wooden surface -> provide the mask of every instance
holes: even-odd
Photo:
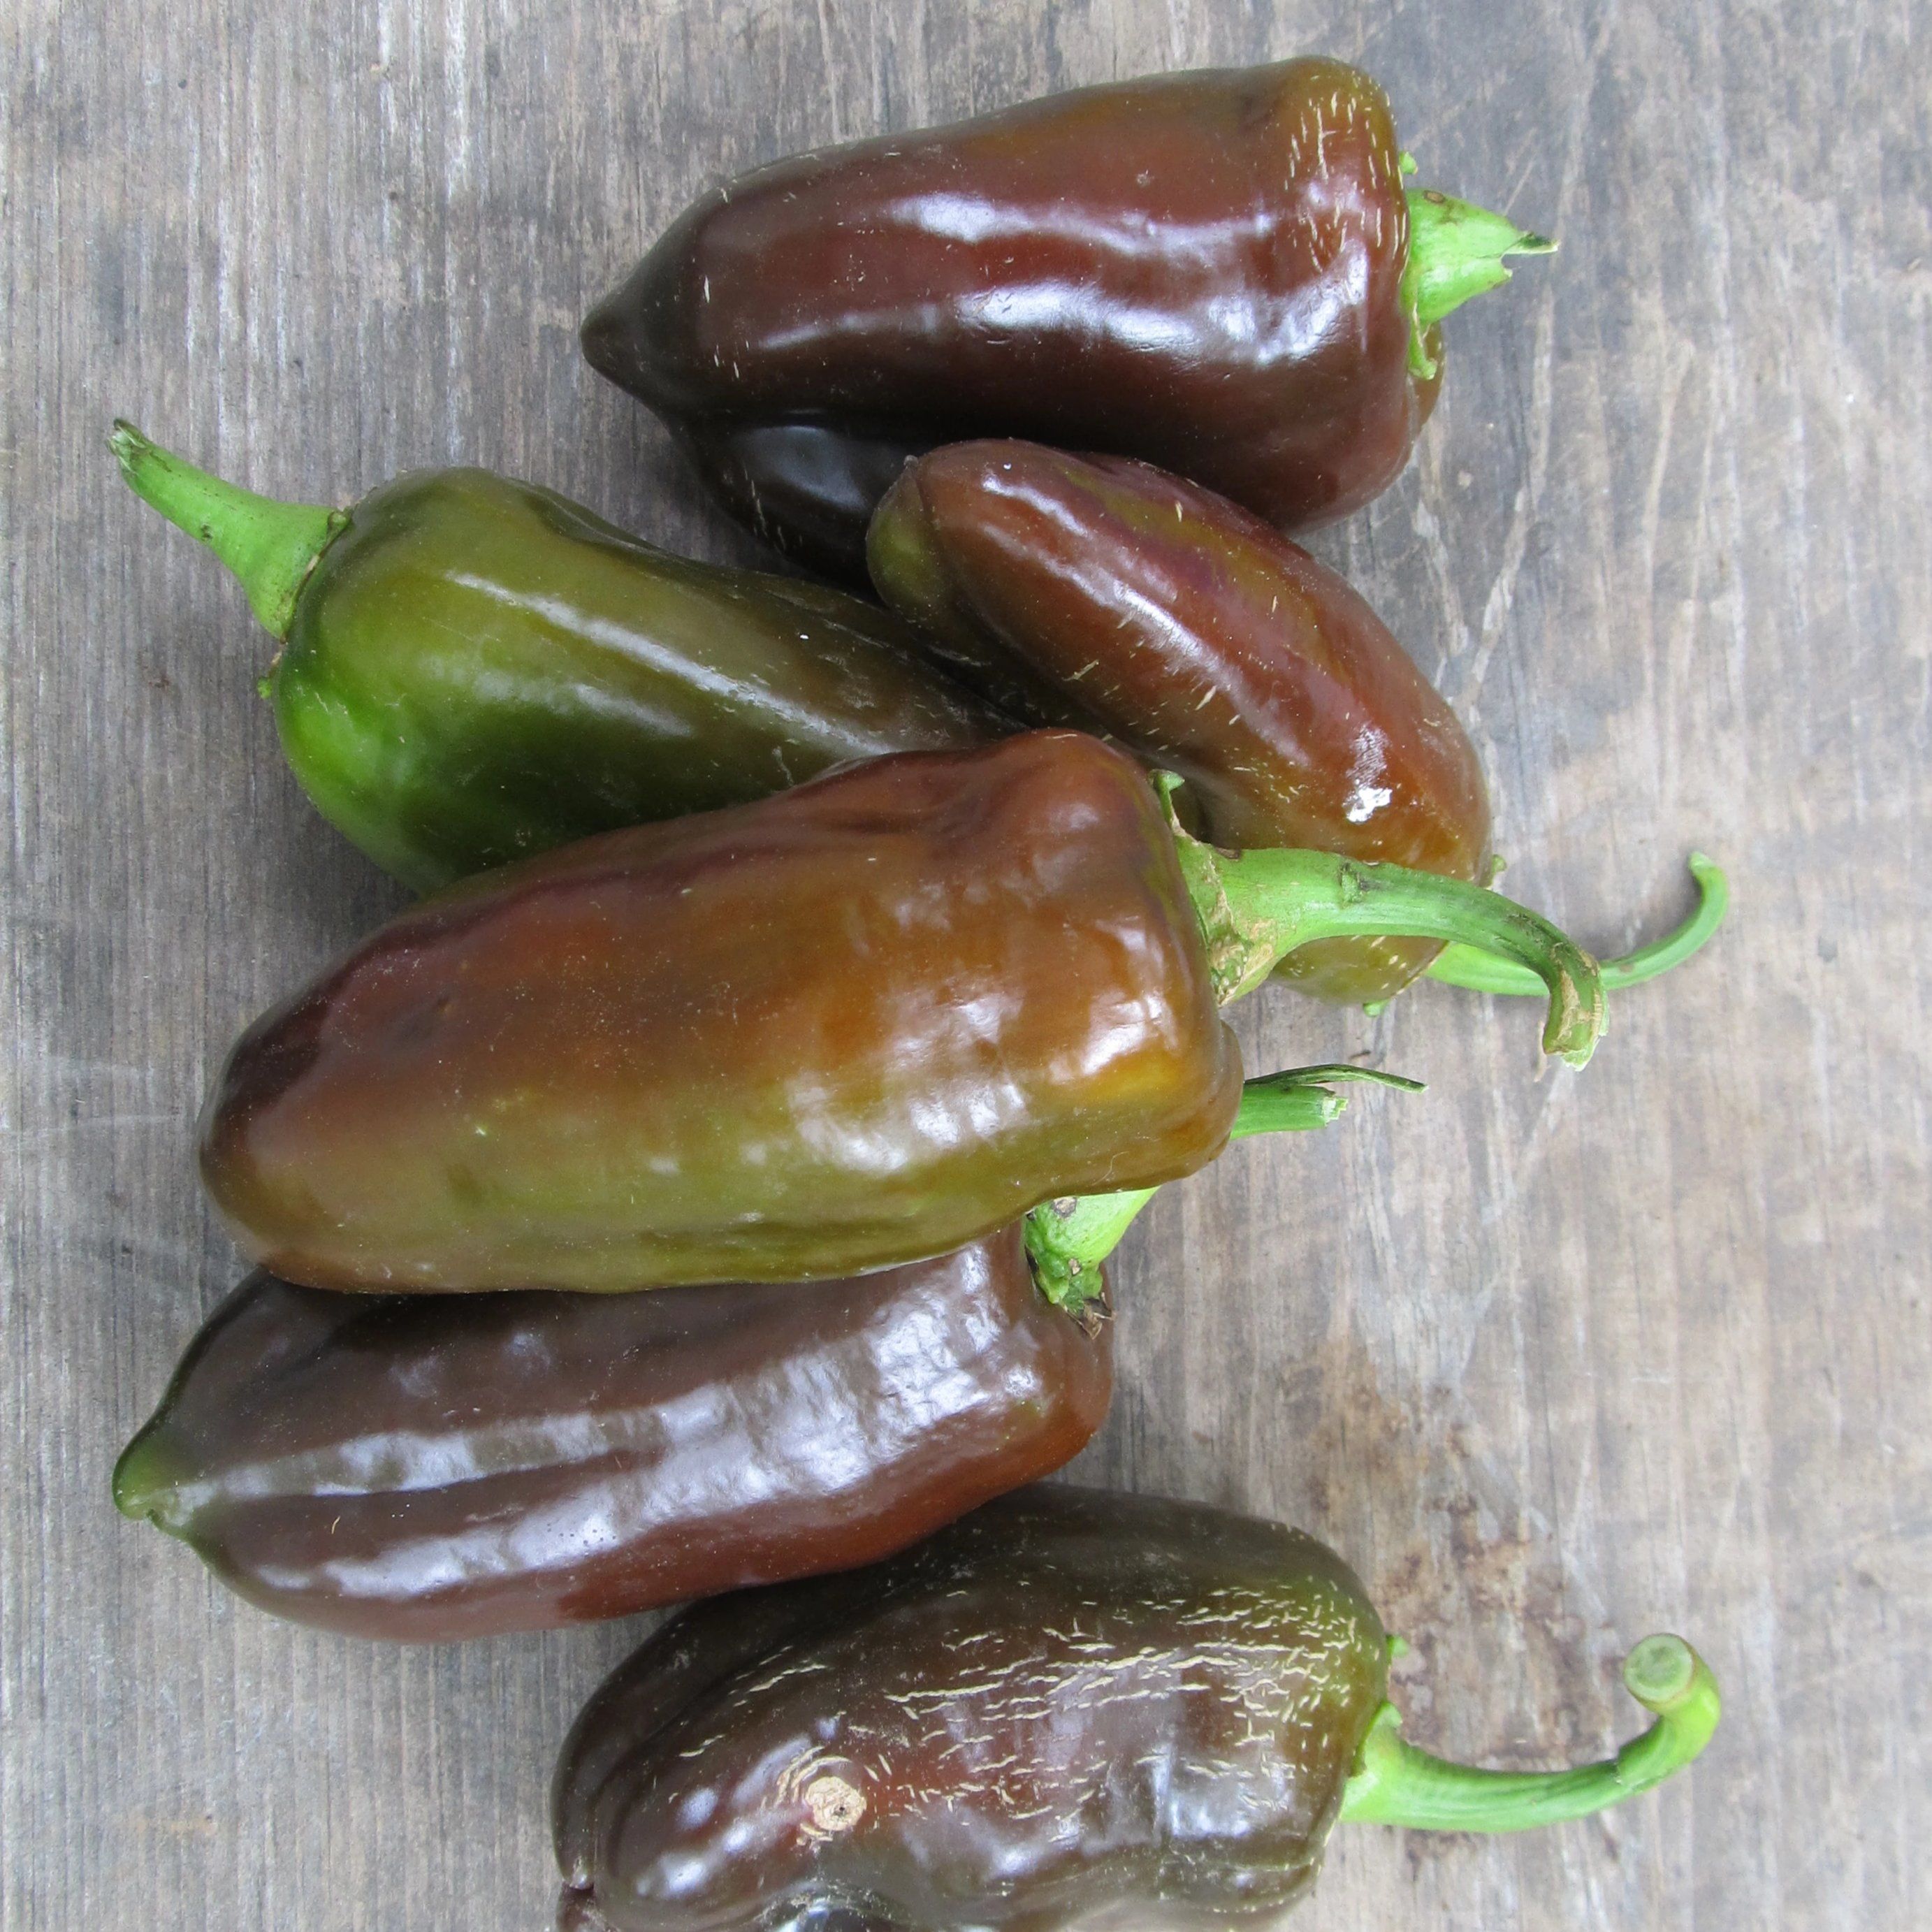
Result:
[[[1084,1475],[1286,1516],[1336,1544],[1415,1645],[1399,1677],[1415,1739],[1510,1766],[1598,1752],[1636,1718],[1615,1675],[1628,1644],[1657,1627],[1690,1636],[1723,1680],[1726,1724],[1696,1773],[1604,1820],[1502,1842],[1341,1832],[1306,1928],[1906,1928],[1932,1899],[1932,1344],[1927,1309],[1932,548],[1932,39],[1915,0],[1818,10],[1790,0],[1450,0],[1419,4],[727,4],[14,0],[2,23],[4,744],[10,787],[0,994],[4,1175],[0,1918],[7,1929],[535,1928],[549,1910],[544,1780],[569,1717],[640,1626],[405,1653],[284,1628],[226,1597],[183,1548],[114,1515],[108,1472],[198,1319],[237,1272],[193,1181],[189,1126],[215,1060],[241,1023],[399,898],[305,806],[252,687],[268,652],[234,587],[121,488],[103,441],[115,412],[258,488],[346,501],[399,470],[460,458],[542,480],[675,547],[747,558],[640,412],[588,374],[573,339],[580,314],[694,190],[766,157],[1117,75],[1325,50],[1381,76],[1425,176],[1560,234],[1563,252],[1453,321],[1445,399],[1408,473],[1372,510],[1321,538],[1460,705],[1489,763],[1512,890],[1612,950],[1676,916],[1693,844],[1729,863],[1737,911],[1719,946],[1672,982],[1627,996],[1586,1073],[1539,1066],[1532,1011],[1427,988],[1376,1020],[1270,995],[1238,1021],[1257,1066],[1370,1054],[1431,1084],[1423,1098],[1366,1094],[1328,1134],[1244,1150],[1157,1204],[1118,1268],[1121,1393]]]

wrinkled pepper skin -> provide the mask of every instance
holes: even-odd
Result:
[[[559,1922],[583,1932],[729,1932],[772,1925],[1195,1926],[1267,1922],[1312,1885],[1347,1779],[1386,1687],[1386,1637],[1359,1582],[1331,1552],[1295,1531],[1200,1506],[1058,1487],[1005,1498],[870,1573],[698,1605],[655,1636],[594,1697],[566,1742],[553,1790],[553,1822],[565,1886]]]
[[[1411,226],[1389,104],[1367,76],[1329,59],[1302,59],[1246,69],[1192,72],[1082,89],[950,127],[884,137],[779,161],[712,191],[682,214],[583,326],[584,350],[594,368],[656,410],[728,508],[790,556],[833,574],[860,575],[866,521],[907,458],[946,442],[1001,434],[1141,457],[1212,486],[1286,529],[1335,518],[1371,500],[1400,472],[1439,386],[1439,332],[1424,333],[1427,376],[1410,368],[1410,320],[1400,296]]]
[[[1337,574],[1227,499],[1142,464],[999,440],[946,447],[910,464],[880,506],[868,538],[871,574],[886,602],[917,624],[946,665],[1017,717],[1096,731],[1185,778],[1208,838],[1230,848],[1310,847],[1474,880],[1484,873],[1491,820],[1475,750],[1451,711],[1365,601]],[[1360,1004],[1398,992],[1440,950],[1432,940],[1380,938],[1324,941],[1292,953],[1276,970],[1309,991]]]
[[[294,770],[325,816],[383,866],[420,891],[616,826],[662,820],[756,799],[843,763],[896,751],[965,747],[1006,729],[974,700],[914,662],[902,626],[874,608],[824,586],[692,562],[655,549],[552,492],[473,469],[401,477],[358,502],[303,587],[270,687],[280,734]]]
[[[230,1588],[274,1614],[355,1635],[433,1642],[613,1618],[696,1597],[871,1563],[1070,1460],[1103,1420],[1112,1393],[1111,1325],[1086,1330],[1038,1294],[1017,1227],[940,1258],[799,1291],[778,1285],[714,1286],[622,1297],[528,1292],[475,1299],[344,1296],[255,1274],[235,1290],[193,1342],[156,1414],[124,1454],[115,1478],[119,1507],[188,1541]]]
[[[1198,1169],[1225,1144],[1240,1100],[1240,1066],[1173,842],[1150,783],[1126,756],[1083,734],[1040,731],[968,753],[907,754],[873,761],[753,805],[603,836],[469,882],[402,914],[242,1036],[220,1076],[202,1117],[202,1174],[250,1258],[309,1286],[404,1290],[547,1287],[604,1291],[731,1280],[793,1281],[848,1274],[938,1254],[992,1234],[1044,1199],[1157,1185]]]

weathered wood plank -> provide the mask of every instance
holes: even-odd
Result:
[[[1119,74],[1324,48],[1380,75],[1431,178],[1555,228],[1564,252],[1453,324],[1446,400],[1409,474],[1373,510],[1322,538],[1462,708],[1490,765],[1513,889],[1613,947],[1681,909],[1680,854],[1701,842],[1732,865],[1738,912],[1721,948],[1668,985],[1630,996],[1585,1075],[1538,1070],[1530,1015],[1426,988],[1376,1021],[1271,998],[1239,1022],[1258,1065],[1370,1053],[1432,1084],[1426,1097],[1369,1096],[1321,1139],[1246,1149],[1158,1205],[1118,1270],[1123,1393],[1088,1474],[1284,1514],[1334,1540],[1417,1646],[1401,1672],[1415,1738],[1508,1764],[1597,1748],[1631,1724],[1613,1666],[1636,1636],[1674,1626],[1706,1647],[1727,1690],[1726,1727],[1696,1775],[1603,1822],[1493,1844],[1345,1833],[1307,1924],[1904,1928],[1932,1888],[1932,1358],[1928,952],[1932,636],[1932,71],[1912,0],[1878,0],[1828,22],[1786,0],[1396,7],[1010,0],[987,4],[353,4],[23,0],[3,21],[0,716],[10,799],[0,998],[5,1299],[0,1311],[0,1923],[15,1927],[528,1927],[550,1894],[542,1790],[563,1726],[635,1627],[403,1654],[284,1628],[226,1599],[181,1550],[113,1516],[107,1472],[232,1262],[193,1186],[188,1124],[234,1028],[398,896],[312,816],[284,772],[252,684],[264,655],[238,595],[119,488],[101,441],[116,411],[266,489],[348,498],[400,468],[461,458],[540,478],[674,547],[751,556],[695,495],[654,425],[584,369],[573,338],[584,307],[695,189],[764,157]]]

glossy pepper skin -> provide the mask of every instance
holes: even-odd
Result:
[[[682,560],[643,543],[550,490],[472,468],[418,472],[382,484],[345,512],[262,499],[195,470],[121,424],[112,445],[133,488],[210,547],[240,575],[263,622],[284,644],[265,684],[292,768],[324,816],[382,866],[420,891],[608,829],[706,811],[763,796],[845,762],[898,751],[966,747],[1011,728],[968,693],[915,660],[904,626],[877,607],[821,585]]]
[[[1053,1487],[1004,1498],[868,1575],[700,1605],[658,1633],[592,1700],[565,1744],[553,1790],[553,1822],[565,1888],[560,1923],[584,1932],[712,1932],[845,1921],[904,1927],[1136,1923],[1202,1926],[1268,1920],[1307,1890],[1386,1684],[1386,1639],[1360,1583],[1333,1553],[1296,1531],[1194,1505]]]
[[[1226,1143],[1240,1100],[1241,1068],[1172,838],[1151,786],[1125,755],[1077,733],[1029,733],[974,752],[882,758],[754,805],[604,836],[485,876],[405,913],[245,1034],[221,1072],[202,1118],[200,1166],[212,1196],[253,1259],[308,1286],[409,1290],[525,1287],[620,1289],[730,1280],[801,1281],[920,1258],[988,1235],[1044,1199],[1156,1185],[1202,1166]]]
[[[940,1258],[811,1288],[733,1284],[620,1297],[528,1292],[475,1299],[345,1296],[253,1274],[212,1315],[116,1474],[118,1506],[188,1542],[230,1588],[276,1615],[356,1635],[432,1642],[618,1617],[678,1600],[870,1563],[1069,1460],[1103,1420],[1112,1393],[1111,1325],[1083,1326],[1040,1296],[1016,1227]]]
[[[710,193],[682,215],[583,326],[592,366],[656,410],[728,508],[792,556],[837,576],[860,574],[866,521],[908,457],[944,443],[998,434],[1141,457],[1208,484],[1287,529],[1333,519],[1370,500],[1397,476],[1438,393],[1439,332],[1414,324],[1403,287],[1412,223],[1389,104],[1371,79],[1331,59],[1145,78],[1070,92],[949,127],[883,137],[776,162]]]
[[[1452,712],[1368,604],[1339,574],[1228,500],[1148,465],[1120,458],[1081,458],[1032,444],[992,440],[946,447],[910,464],[880,506],[868,536],[871,574],[886,602],[916,623],[945,664],[1016,716],[1095,731],[1184,778],[1208,839],[1228,848],[1307,846],[1474,880],[1485,872],[1491,820],[1476,752]],[[1308,990],[1358,1003],[1390,998],[1425,966],[1438,949],[1430,940],[1378,938],[1326,941],[1292,952],[1276,970]]]
[[[1657,1720],[1603,1762],[1555,1772],[1493,1772],[1447,1762],[1406,1743],[1384,1693],[1390,1644],[1358,1581],[1333,1553],[1298,1532],[1197,1505],[1051,1487],[1005,1497],[880,1567],[701,1604],[658,1632],[593,1697],[565,1742],[551,1791],[562,1932],[857,1932],[857,1928],[1207,1928],[1271,1923],[1309,1889],[1336,1821],[1479,1832],[1513,1832],[1586,1816],[1654,1787],[1696,1758],[1716,1731],[1721,1700],[1710,1670],[1680,1637],[1648,1636],[1624,1660],[1624,1684]]]

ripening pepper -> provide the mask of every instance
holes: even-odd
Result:
[[[1504,1832],[1586,1815],[1654,1785],[1697,1756],[1716,1728],[1720,1698],[1710,1671],[1680,1638],[1649,1636],[1626,1660],[1624,1683],[1658,1720],[1608,1762],[1561,1773],[1494,1773],[1445,1762],[1402,1742],[1386,1692],[1389,1642],[1360,1583],[1334,1554],[1299,1532],[1198,1505],[1051,1486],[1004,1498],[874,1570],[703,1603],[662,1629],[594,1696],[566,1741],[553,1786],[552,1814],[566,1932],[747,1932],[766,1928],[1256,1924],[1291,1906],[1310,1888],[1338,1819],[1463,1831]]]
[[[788,1284],[714,1285],[620,1296],[532,1292],[484,1297],[343,1295],[254,1274],[208,1319],[114,1472],[116,1504],[187,1542],[230,1588],[273,1613],[356,1635],[436,1641],[626,1616],[677,1600],[866,1564],[902,1548],[992,1497],[1051,1472],[1082,1449],[1105,1415],[1112,1388],[1104,1265],[1142,1198],[1087,1201],[1076,1215],[1050,1208],[948,1256],[800,1290]],[[1415,1084],[1358,1066],[1296,1068],[1244,1090],[1236,1135],[1319,1129],[1343,1110],[1342,1082]]]
[[[948,446],[910,464],[879,506],[868,540],[872,580],[946,666],[1016,717],[1098,732],[1151,764],[1181,775],[1210,841],[1226,847],[1309,846],[1473,880],[1486,873],[1490,812],[1477,754],[1453,712],[1366,603],[1339,574],[1228,499],[1129,458],[1078,457],[1027,442],[992,441]],[[1299,948],[1276,969],[1305,989],[1360,1004],[1390,998],[1426,966],[1438,947],[1429,941],[1379,938]]]
[[[377,862],[419,891],[600,831],[758,799],[843,763],[894,751],[966,747],[1012,728],[971,695],[915,660],[903,625],[874,605],[821,585],[682,560],[656,549],[548,490],[471,468],[414,472],[379,487],[346,511],[270,500],[207,475],[119,422],[110,440],[128,481],[142,499],[209,548],[242,580],[257,617],[282,645],[265,686],[292,768],[322,814]]]
[[[969,753],[910,753],[876,760],[754,804],[602,836],[471,880],[402,914],[248,1030],[227,1059],[202,1115],[201,1171],[216,1204],[254,1261],[307,1286],[404,1290],[546,1287],[598,1289],[838,1276],[935,1255],[990,1234],[1042,1201],[1148,1187],[1192,1172],[1221,1150],[1241,1096],[1240,1054],[1216,1004],[1257,985],[1282,952],[1314,938],[1392,931],[1474,938],[1537,969],[1551,994],[1545,1046],[1581,1064],[1603,1026],[1601,994],[1592,962],[1550,926],[1498,896],[1456,881],[1312,853],[1215,854],[1169,824],[1155,788],[1126,756],[1077,732],[1029,732]]]
[[[190,1543],[228,1586],[274,1614],[357,1635],[436,1641],[622,1616],[697,1596],[868,1563],[902,1548],[987,1499],[1056,1469],[1080,1450],[1104,1418],[1112,1392],[1111,1325],[1081,1323],[1038,1293],[1018,1226],[939,1258],[810,1288],[730,1284],[621,1296],[530,1292],[477,1298],[342,1295],[252,1274],[210,1318],[115,1473],[118,1505]]]
[[[1001,434],[1144,458],[1223,492],[1284,529],[1336,518],[1370,500],[1397,476],[1438,394],[1441,319],[1468,297],[1508,278],[1502,256],[1550,247],[1503,218],[1432,190],[1408,190],[1388,100],[1366,75],[1323,58],[1145,78],[1070,92],[949,127],[885,136],[778,161],[710,192],[682,214],[582,327],[591,365],[654,409],[728,509],[790,556],[834,575],[861,576],[866,520],[908,457],[946,442]]]

